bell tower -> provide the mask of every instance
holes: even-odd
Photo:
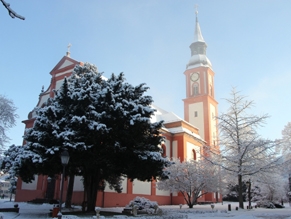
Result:
[[[202,35],[200,27],[198,20],[198,12],[196,8],[196,20],[194,36],[194,40],[190,47],[191,53],[191,57],[187,65],[184,74],[186,78],[186,98],[182,101],[184,101],[184,119],[191,124],[198,128],[200,136],[206,141],[206,144],[212,147],[217,147],[217,137],[218,133],[217,128],[217,123],[215,119],[217,115],[217,107],[218,103],[215,99],[214,72],[210,60],[207,58],[206,53],[207,45]]]

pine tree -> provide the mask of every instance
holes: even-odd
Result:
[[[117,191],[121,193],[121,177],[126,175],[129,179],[150,180],[163,175],[163,168],[170,163],[162,157],[158,145],[163,140],[160,131],[163,122],[151,123],[150,119],[154,112],[150,106],[152,98],[143,94],[149,89],[142,84],[135,87],[125,82],[123,73],[117,76],[113,75],[107,80],[102,80],[102,74],[97,72],[97,68],[93,65],[87,63],[82,66],[76,66],[72,75],[69,79],[65,80],[60,90],[56,92],[54,98],[49,99],[46,106],[38,110],[38,115],[32,128],[28,130],[24,137],[27,142],[26,147],[43,158],[43,165],[38,169],[38,173],[46,174],[61,173],[61,167],[59,155],[65,149],[69,151],[70,161],[67,168],[69,173],[79,174],[83,177],[88,211],[94,210],[97,196],[97,190],[104,188],[105,181]],[[53,167],[49,166],[54,162]]]

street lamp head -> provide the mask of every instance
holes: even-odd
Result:
[[[248,180],[246,183],[247,188],[248,186],[249,188],[250,183]]]
[[[52,180],[52,178],[51,177],[47,177],[47,181],[49,184]]]
[[[68,152],[69,151],[66,150],[62,151],[61,156],[61,161],[62,165],[67,165],[69,161],[70,157]]]

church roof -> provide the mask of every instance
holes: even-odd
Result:
[[[152,105],[152,109],[153,107],[156,111],[154,117],[152,117],[152,122],[157,122],[163,120],[165,124],[166,123],[174,122],[184,120],[182,119],[178,116],[175,114],[171,112],[169,112],[153,104]]]
[[[202,54],[198,54],[191,56],[191,57],[188,63],[187,68],[188,69],[195,68],[201,66],[209,67],[212,68],[212,65],[210,61],[207,57],[206,55]]]
[[[163,120],[165,125],[170,123],[181,122],[195,129],[199,129],[178,116],[174,113],[173,112],[169,112],[153,104],[151,105],[156,111],[153,117],[152,115],[151,122],[158,122],[162,120]],[[195,133],[191,130],[185,126],[181,125],[177,126],[169,128],[163,127],[163,129],[173,134],[184,133],[186,133],[190,135],[199,140],[203,141],[205,140],[201,138],[201,136]]]

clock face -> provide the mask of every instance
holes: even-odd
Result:
[[[190,79],[193,81],[197,81],[199,78],[199,73],[195,72],[196,73],[191,74]]]

